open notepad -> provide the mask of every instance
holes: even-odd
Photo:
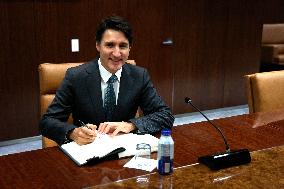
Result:
[[[93,160],[97,160],[105,158],[109,156],[113,156],[114,155],[119,158],[136,155],[136,145],[140,143],[145,143],[150,144],[152,153],[153,152],[157,151],[158,145],[158,141],[159,139],[149,134],[141,135],[130,133],[128,134],[124,134],[112,137],[106,134],[102,135],[103,134],[98,134],[98,135],[94,142],[86,145],[81,145],[81,146],[74,142],[67,143],[60,146],[60,147],[75,163],[79,165],[83,165]]]

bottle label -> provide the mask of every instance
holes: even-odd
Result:
[[[158,165],[158,172],[163,175],[172,173],[173,171],[173,159],[170,158],[170,156],[162,156],[160,160],[159,158]]]
[[[164,175],[165,175],[169,174],[173,172],[173,168],[174,150],[174,144],[173,140],[169,137],[164,137],[162,136],[159,142],[158,149],[158,170],[159,174]]]
[[[169,173],[170,171],[170,166],[171,168],[170,163],[165,163],[164,165],[165,169],[164,167],[166,173]]]

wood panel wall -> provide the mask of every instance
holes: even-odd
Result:
[[[38,59],[36,45],[35,32],[36,30],[34,21],[35,13],[33,7],[33,1],[27,1],[0,1],[0,43],[1,47],[0,54],[0,122],[0,141],[36,135],[38,132],[37,126],[38,122],[38,98],[37,65]]]
[[[249,1],[243,0],[231,0],[227,1],[219,0],[174,0],[51,0],[0,0],[0,40],[1,44],[0,57],[0,141],[38,135],[39,107],[38,97],[39,93],[37,68],[40,63],[47,62],[73,62],[90,60],[97,56],[95,45],[95,29],[101,19],[112,14],[120,15],[128,19],[134,28],[134,44],[131,50],[131,58],[136,60],[139,65],[147,68],[156,87],[161,96],[170,106],[175,114],[189,112],[193,110],[183,102],[184,96],[190,96],[201,109],[209,109],[237,105],[246,104],[242,75],[249,73],[256,72],[259,66],[260,44],[262,23],[284,22],[284,1],[280,0]],[[70,40],[77,37],[80,41],[80,52],[72,53]],[[173,40],[173,45],[163,45],[162,42],[169,38]]]

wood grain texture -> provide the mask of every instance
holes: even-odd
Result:
[[[225,69],[224,74],[224,91],[223,106],[229,105],[232,106],[240,104],[246,102],[245,87],[245,83],[243,77],[245,75],[248,73],[254,73],[259,71],[260,63],[260,48],[261,40],[262,28],[260,13],[260,6],[259,2],[237,1],[230,1],[227,26],[227,33],[225,41],[224,61],[224,65],[223,65]]]
[[[252,161],[250,164],[233,167],[217,171],[212,171],[207,167],[201,164],[185,166],[180,168],[174,169],[174,172],[170,175],[166,176],[162,176],[158,173],[143,175],[143,178],[148,180],[138,184],[139,178],[132,178],[110,183],[108,184],[90,187],[91,189],[95,189],[97,188],[102,189],[135,188],[139,187],[142,188],[177,188],[181,189],[194,188],[240,188],[244,189],[257,188],[283,188],[283,184],[280,180],[283,178],[284,170],[283,168],[284,164],[283,154],[284,156],[284,146],[276,147],[251,153]]]
[[[0,118],[1,122],[0,141],[38,135],[37,122],[38,124],[38,106],[37,63],[37,51],[35,47],[35,35],[34,37],[35,26],[33,21],[34,17],[33,5],[33,1],[29,0],[28,1],[0,2],[0,19],[1,23],[0,30],[1,51],[0,52],[0,83],[0,110],[1,108]]]
[[[78,62],[91,60],[98,55],[95,46],[95,31],[100,20],[110,15],[121,15],[130,21],[134,31],[134,42],[131,52],[130,59],[135,59],[138,65],[147,68],[159,94],[173,110],[174,114],[184,113],[193,111],[184,101],[184,96],[190,96],[201,109],[211,109],[243,104],[247,104],[244,90],[243,75],[257,71],[259,67],[261,29],[262,23],[284,22],[284,1],[280,0],[248,1],[243,0],[215,1],[206,0],[194,1],[181,0],[177,1],[168,0],[52,0],[36,1],[32,0],[20,1],[12,1],[2,0],[0,4],[0,37],[1,41],[0,62],[0,104],[1,112],[0,141],[38,135],[39,105],[39,96],[37,66],[44,62]],[[79,38],[80,52],[72,53],[71,48],[71,38]],[[173,39],[173,45],[169,46],[161,45],[168,38]]]
[[[81,188],[102,185],[121,180],[141,175],[147,174],[148,172],[126,168],[122,166],[131,159],[129,158],[107,161],[94,165],[90,165],[79,167],[61,151],[56,147],[52,147],[34,151],[2,156],[0,158],[0,173],[1,177],[0,182],[0,188]],[[224,132],[232,149],[248,148],[250,152],[267,148],[284,145],[284,131],[283,127],[284,121],[284,109],[276,111],[250,114],[215,120],[214,121]],[[180,126],[174,127],[172,133],[175,144],[174,159],[174,167],[176,168],[194,163],[196,163],[198,156],[214,154],[218,152],[224,152],[225,148],[224,144],[220,135],[208,122],[201,122]],[[152,173],[156,173],[155,169]]]
[[[172,14],[172,7],[174,2],[170,0],[158,1],[144,0],[128,1],[128,7],[129,7],[127,16],[133,28],[134,32],[134,44],[131,50],[131,57],[137,61],[137,65],[145,67],[149,72],[154,85],[161,96],[166,103],[172,108],[173,71],[173,64],[172,60],[173,56],[172,52],[173,46],[162,45],[162,42],[169,38],[173,38],[172,32],[173,26],[171,18]]]
[[[204,110],[237,105],[246,104],[246,98],[244,90],[243,74],[257,72],[259,68],[260,47],[261,37],[261,26],[259,14],[260,13],[259,4],[251,2],[221,1],[210,1],[205,0],[187,4],[181,1],[175,4],[176,13],[175,22],[177,32],[173,32],[176,36],[176,45],[174,49],[175,60],[174,85],[174,103],[173,108],[175,113],[183,113],[193,110],[184,103],[184,96],[190,96],[199,107]],[[184,23],[188,23],[188,27],[184,27]],[[186,17],[181,15],[188,15]]]

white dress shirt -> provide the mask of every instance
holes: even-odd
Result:
[[[101,63],[100,59],[98,59],[99,71],[100,71],[101,79],[101,87],[102,95],[103,105],[104,103],[104,98],[106,91],[107,86],[107,82],[112,75],[112,73],[111,73],[104,68]],[[115,82],[113,84],[114,89],[116,98],[116,103],[117,105],[117,101],[119,92],[120,83],[120,79],[122,71],[122,68],[115,73],[115,76],[116,74],[118,80]]]

